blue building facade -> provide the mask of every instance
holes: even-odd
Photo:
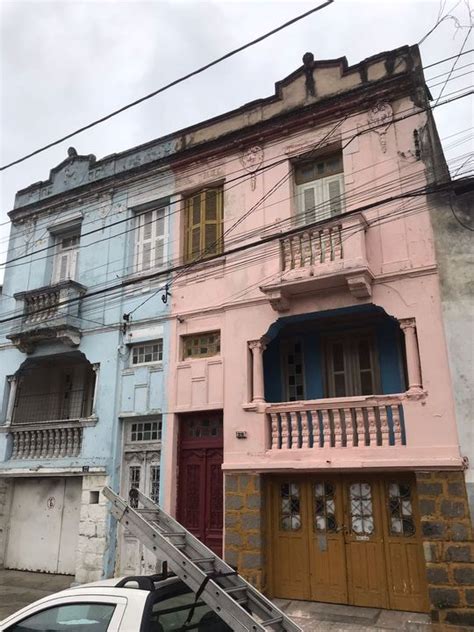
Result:
[[[136,572],[154,566],[134,539],[115,535],[101,490],[106,483],[118,488],[137,486],[158,500],[160,492],[161,441],[166,429],[166,379],[169,352],[165,271],[169,266],[173,215],[169,197],[171,178],[164,170],[133,177],[141,154],[119,158],[112,156],[97,163],[94,156],[81,156],[71,147],[67,159],[51,171],[49,179],[17,193],[14,209],[10,212],[11,230],[6,271],[0,307],[0,565],[10,568],[72,574],[78,582],[94,580],[119,570]]]

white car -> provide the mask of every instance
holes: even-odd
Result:
[[[156,576],[105,580],[71,588],[54,594],[35,602],[0,622],[0,632],[185,632],[189,631],[202,632],[231,632],[231,628],[201,600],[196,601],[194,593],[181,581],[174,576],[163,579]]]

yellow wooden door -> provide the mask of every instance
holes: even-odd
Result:
[[[354,605],[372,607],[387,608],[389,603],[387,588],[381,500],[379,483],[375,478],[368,476],[356,476],[346,478],[344,483],[345,517],[345,536],[349,602]]]
[[[428,602],[424,558],[421,540],[419,517],[417,513],[417,507],[415,483],[412,477],[400,475],[394,475],[381,483],[384,499],[385,547],[387,566],[389,601],[390,608],[401,610],[423,612],[428,611]]]
[[[307,503],[311,510],[310,523],[308,530],[310,535],[310,544],[309,548],[311,595],[312,600],[336,603],[347,603],[347,585],[344,534],[344,519],[342,485],[341,481],[335,477],[325,477],[308,481],[306,485],[307,490]]]
[[[302,477],[289,477],[274,479],[271,484],[271,543],[272,565],[272,592],[275,597],[295,599],[311,599],[309,576],[310,576],[308,546],[309,542],[308,526],[309,522],[306,485]]]

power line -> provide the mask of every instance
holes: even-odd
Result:
[[[317,6],[275,28],[253,40],[227,53],[215,60],[191,72],[128,104],[52,142],[26,155],[0,167],[0,171],[6,170],[10,167],[20,163],[74,136],[118,115],[119,114],[191,78],[243,51],[301,20],[333,3],[334,0],[327,0],[322,4]]]
[[[56,306],[59,307],[81,301],[90,297],[100,295],[113,290],[135,285],[143,282],[179,272],[184,269],[189,269],[190,265],[202,265],[201,261],[191,264],[182,264],[170,267],[164,270],[160,270],[154,273],[136,278],[127,279],[116,285],[89,293],[87,293],[81,297],[76,297],[62,301]],[[352,210],[343,216],[346,217],[386,204],[399,200],[416,197],[421,197],[426,195],[440,192],[444,190],[449,190],[451,183],[435,187],[431,186],[426,186],[419,189],[403,193],[370,203],[361,207]],[[264,245],[277,239],[279,240],[301,232],[302,228],[299,226],[283,232],[264,237],[258,241],[245,244],[218,254],[209,256],[205,263],[248,250],[255,247]],[[319,220],[305,226],[306,230],[322,226],[328,222]],[[19,315],[0,320],[0,324],[24,317],[23,315]],[[37,313],[51,309],[49,308],[38,309]]]
[[[462,44],[459,52],[457,56],[456,56],[449,74],[442,88],[441,89],[436,101],[434,106],[436,106],[440,99],[449,80],[453,72],[466,44],[473,27],[470,26],[466,34],[466,36]]]
[[[391,122],[392,124],[419,114],[425,111],[429,111],[433,109],[462,98],[474,93],[474,89],[452,98],[446,99],[432,107],[428,106],[417,110],[409,114],[393,118]],[[15,262],[27,259],[39,253],[54,249],[56,245],[52,244],[36,250],[14,258],[0,264],[0,266],[11,267]],[[366,127],[359,131],[348,139],[348,142],[343,146],[345,147],[357,137],[369,132],[381,126],[385,126],[386,122],[375,125]],[[280,164],[288,162],[288,158],[285,153],[285,157],[281,160],[278,160],[258,168],[253,172],[256,174],[263,172]],[[226,182],[226,184],[241,180],[242,179],[246,180],[251,178],[253,174],[249,174],[246,172],[241,175]],[[108,224],[108,228],[133,220],[133,216],[124,218]],[[80,237],[85,237],[103,231],[103,227],[100,227],[84,233]],[[169,206],[181,204],[181,200],[169,201]],[[122,233],[98,241],[107,240],[131,231],[127,230]],[[88,247],[97,241],[90,244],[83,244],[79,246],[81,248]],[[152,184],[152,189],[157,184]],[[174,214],[171,211],[168,215]],[[180,212],[178,208],[175,212]],[[21,265],[27,265],[27,262]],[[309,150],[305,149],[305,153]]]

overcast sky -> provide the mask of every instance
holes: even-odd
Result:
[[[0,51],[1,161],[2,165],[163,85],[320,3],[272,0],[152,1],[119,2],[115,0],[45,1],[0,1]],[[80,154],[94,153],[98,159],[108,154],[118,152],[273,93],[274,83],[300,66],[303,53],[311,50],[317,60],[346,56],[350,65],[376,53],[406,44],[418,43],[436,22],[440,9],[439,0],[373,0],[336,0],[332,5],[177,87],[34,158],[2,172],[0,224],[8,220],[7,213],[13,206],[15,191],[48,177],[50,169],[66,158],[67,146],[74,145]],[[444,14],[452,14],[420,45],[424,66],[458,53],[468,30],[469,8],[467,0],[444,0]],[[435,115],[441,139],[459,133],[443,141],[448,160],[473,152],[473,105],[472,96],[438,108]],[[447,83],[442,99],[459,89],[472,85],[473,55],[461,56],[453,76],[465,75]],[[5,260],[9,226],[0,225],[0,262]],[[427,79],[449,72],[453,60],[426,70]],[[473,48],[473,31],[464,49]],[[446,75],[428,82],[431,86],[445,79]],[[435,99],[442,86],[431,88]],[[464,172],[474,164],[465,165]]]

